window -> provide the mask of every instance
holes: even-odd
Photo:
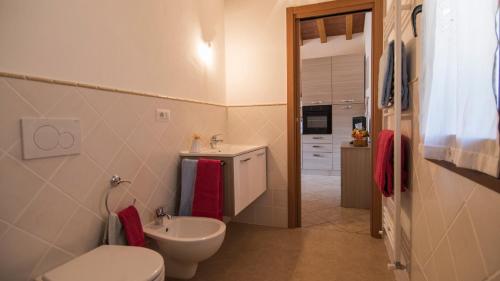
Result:
[[[499,176],[499,158],[500,153],[499,140],[498,89],[498,53],[497,0],[472,1],[468,0],[427,0],[423,7],[422,68],[420,90],[420,128],[422,139],[422,150],[425,158],[449,161],[460,167],[477,170],[495,177]]]

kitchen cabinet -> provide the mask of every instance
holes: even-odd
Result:
[[[301,92],[303,105],[310,105],[331,104],[332,100],[331,92],[332,92],[332,57],[321,57],[323,58],[306,59],[302,60],[301,71]]]
[[[334,104],[341,103],[364,103],[364,55],[359,55],[345,55],[332,57],[332,100]]]
[[[345,142],[341,147],[341,206],[349,208],[362,208],[366,209],[370,208],[371,200],[372,178],[371,151],[370,146],[366,147],[355,147]]]

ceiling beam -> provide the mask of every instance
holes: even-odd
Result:
[[[353,15],[351,14],[347,15],[346,16],[346,40],[350,40],[352,39],[353,31]]]
[[[323,19],[321,18],[316,20],[317,30],[318,28],[318,35],[319,33],[321,43],[325,43],[327,42],[327,38],[325,24]]]

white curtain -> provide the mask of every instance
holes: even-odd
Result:
[[[422,58],[420,78],[420,127],[424,158],[450,161],[460,167],[478,170],[496,177],[499,176],[499,149],[498,116],[496,102],[498,95],[498,84],[495,63],[498,43],[495,24],[498,0],[426,0],[423,5],[422,22]]]

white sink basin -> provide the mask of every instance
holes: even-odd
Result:
[[[233,157],[253,151],[266,147],[265,145],[241,145],[225,144],[223,145],[219,145],[218,149],[203,148],[199,153],[195,153],[187,151],[181,151],[180,154],[182,156],[195,156],[228,157]]]

